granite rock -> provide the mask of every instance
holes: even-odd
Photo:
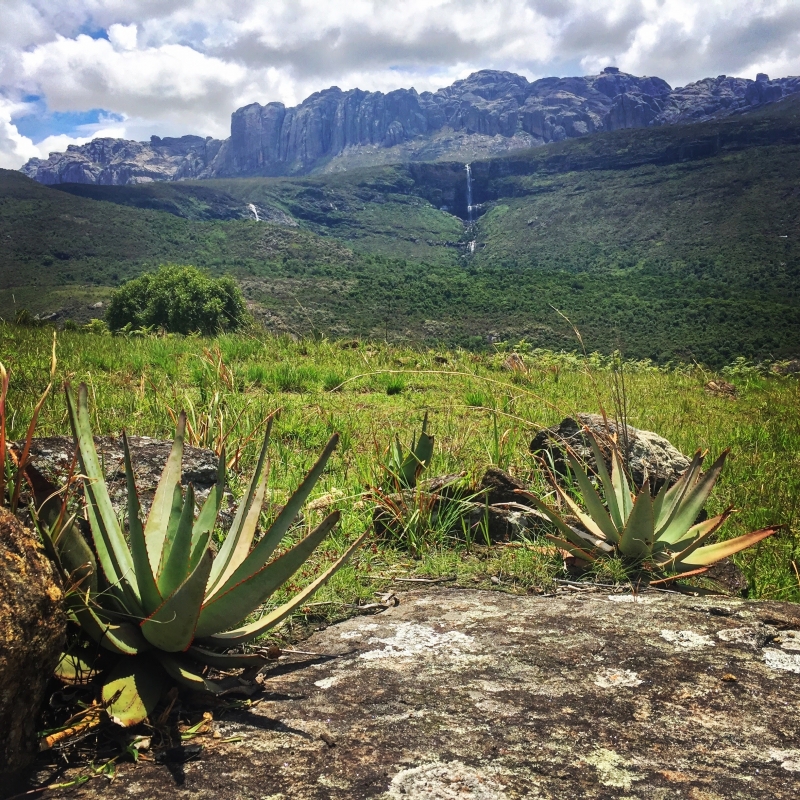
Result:
[[[130,436],[128,440],[143,516],[148,514],[159,481],[173,442],[152,439],[148,437]],[[55,487],[64,486],[74,455],[74,439],[66,436],[34,438],[30,451],[29,466]],[[98,455],[103,466],[110,498],[117,514],[125,516],[127,509],[127,492],[122,441],[121,437],[94,437]],[[183,454],[181,483],[185,487],[189,482],[194,485],[196,501],[201,504],[216,483],[218,458],[213,451],[185,445]],[[22,443],[11,443],[19,453]]]
[[[247,711],[220,707],[214,723],[218,738],[200,737],[196,760],[161,765],[152,761],[118,764],[114,782],[91,781],[80,787],[81,797],[133,800],[182,794],[196,798],[296,800],[498,800],[578,798],[589,800],[733,800],[794,800],[800,778],[800,610],[797,605],[677,596],[645,592],[638,595],[593,592],[545,597],[458,589],[398,593],[399,604],[376,616],[357,617],[314,633],[300,648],[320,656],[285,655],[263,673],[264,695]],[[73,796],[65,789],[47,793],[52,797]],[[57,778],[66,782],[78,770],[67,770]]]
[[[206,169],[218,152],[221,142],[210,138],[189,135],[178,138],[152,136],[149,143],[113,138],[99,138],[83,145],[69,145],[66,152],[49,154],[47,159],[32,158],[21,169],[22,173],[46,185],[66,183],[109,185],[122,185],[195,178]]]
[[[23,526],[17,518],[4,508],[0,508],[0,732],[0,794],[14,784],[24,768],[28,767],[37,753],[36,724],[40,708],[44,700],[46,686],[60,657],[65,640],[66,620],[62,604],[63,594],[59,577],[34,533]]]
[[[650,477],[652,492],[657,492],[666,480],[671,486],[688,467],[691,462],[667,440],[655,433],[638,429],[629,425],[624,429],[612,419],[607,420],[597,414],[578,414],[576,418],[566,417],[559,425],[544,429],[535,436],[530,445],[531,452],[547,458],[547,462],[552,464],[558,474],[566,474],[568,467],[565,454],[567,449],[591,470],[595,468],[595,460],[589,439],[583,428],[587,428],[595,437],[604,455],[607,469],[611,470],[611,448],[615,440],[622,453],[627,445],[627,464],[635,486],[642,486],[646,475]]]

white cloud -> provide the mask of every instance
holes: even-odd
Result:
[[[107,32],[109,40],[117,49],[126,50],[135,50],[137,46],[138,27],[136,24],[124,25],[119,23],[110,25]]]
[[[800,74],[800,2],[796,0],[707,0],[699,7],[695,0],[397,0],[350,0],[345,4],[316,0],[5,0],[1,0],[3,24],[0,28],[0,93],[6,97],[43,96],[49,110],[78,112],[101,108],[125,118],[124,131],[135,138],[186,133],[226,136],[231,112],[245,103],[278,100],[294,105],[312,92],[334,85],[384,91],[413,85],[418,91],[435,90],[479,68],[517,71],[532,79],[546,75],[594,72],[611,63],[636,74],[660,75],[674,86],[723,73],[754,77],[759,70],[773,75]],[[6,103],[1,115],[3,164],[23,157],[33,144],[15,130]]]
[[[13,103],[0,96],[0,168],[15,169],[30,158],[35,157],[39,154],[37,149],[30,139],[20,134],[12,122],[12,116],[20,112],[20,104]]]

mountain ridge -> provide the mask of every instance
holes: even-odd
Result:
[[[103,138],[50,155],[48,159],[30,159],[20,171],[45,185],[68,183],[119,185],[189,179],[302,175],[343,170],[359,166],[417,161],[469,160],[613,130],[699,122],[755,109],[800,91],[800,77],[773,79],[760,73],[755,81],[723,75],[674,88],[658,77],[636,77],[609,66],[595,76],[538,79],[532,82],[511,72],[482,70],[433,93],[401,88],[387,93],[333,87],[313,94],[293,108],[277,102],[248,104],[232,112],[230,137],[224,140],[194,136],[151,138],[150,143]]]

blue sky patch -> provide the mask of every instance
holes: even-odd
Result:
[[[108,34],[106,29],[96,27],[89,22],[85,22],[78,30],[77,33],[87,35],[94,39],[104,39],[108,40]]]
[[[93,109],[81,112],[48,112],[42,98],[26,98],[26,102],[35,102],[37,107],[35,112],[14,118],[13,122],[21,134],[28,137],[36,144],[51,135],[65,134],[74,137],[84,137],[90,134],[85,127],[96,125],[101,122],[101,118],[106,122],[122,121],[124,117],[102,109]]]

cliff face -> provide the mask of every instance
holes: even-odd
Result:
[[[763,73],[755,81],[718,75],[674,90],[661,78],[633,76],[608,67],[599,76],[545,79],[532,82],[514,73],[483,70],[434,93],[401,89],[386,94],[355,89],[345,92],[336,87],[313,94],[296,107],[288,108],[281,103],[251,104],[233,112],[230,138],[224,141],[191,136],[174,139],[152,138],[150,144],[103,138],[46,159],[31,159],[21,171],[42,183],[80,183],[117,184],[197,178],[292,175],[378,163],[442,159],[461,160],[588,135],[597,131],[697,122],[751,109],[800,91],[800,77],[770,81]]]
[[[45,184],[75,183],[105,185],[121,185],[194,178],[207,168],[219,151],[221,141],[188,135],[178,138],[161,138],[153,135],[149,143],[110,138],[98,138],[82,146],[70,145],[65,153],[51,153],[47,160],[32,158],[20,169],[25,175]]]

